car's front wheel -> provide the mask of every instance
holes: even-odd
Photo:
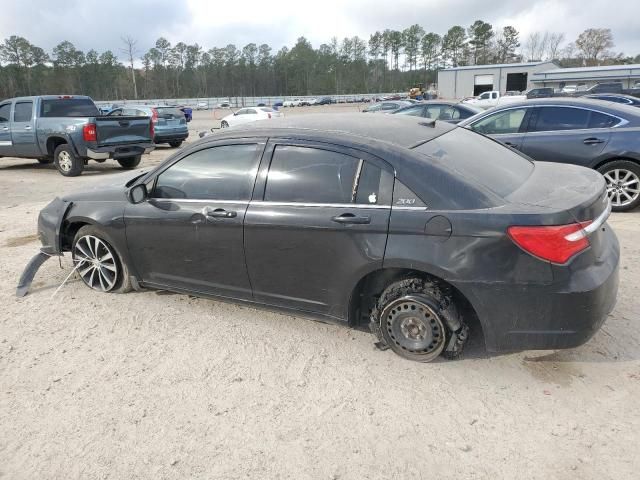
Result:
[[[140,164],[141,160],[141,155],[137,155],[131,157],[121,158],[117,160],[123,169],[132,169],[136,167]]]
[[[432,281],[419,278],[409,278],[393,282],[382,292],[371,314],[371,329],[383,345],[390,347],[397,354],[410,360],[422,362],[430,362],[439,356],[446,348],[448,357],[453,358],[460,354],[467,338],[468,329],[464,324],[450,293],[438,284]]]
[[[92,225],[86,225],[79,229],[74,238],[72,246],[72,257],[75,269],[82,280],[88,287],[101,292],[110,292],[123,293],[132,290],[127,267],[111,244],[105,238],[101,231]]]
[[[640,203],[640,166],[633,162],[626,160],[617,160],[601,166],[598,170],[604,177],[606,182],[607,192],[612,204],[612,210],[620,212],[634,210]]]
[[[221,128],[228,128],[229,126],[228,122],[223,120],[221,123]]]

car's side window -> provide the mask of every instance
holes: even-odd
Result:
[[[236,115],[243,115],[247,113],[247,109],[241,109],[236,112]]]
[[[298,146],[278,145],[274,151],[267,178],[264,200],[280,202],[321,203],[343,204],[351,203],[354,191],[354,181],[359,162],[357,158],[336,152],[322,149]]]
[[[620,119],[610,115],[595,111],[591,111],[591,114],[589,120],[588,128],[592,129],[601,128],[610,128],[621,122]]]
[[[540,107],[537,116],[537,120],[530,131],[551,131],[566,130],[585,129],[588,125],[590,111],[585,109],[568,107]]]
[[[470,117],[474,115],[474,113],[470,111],[458,108],[454,108],[457,112],[457,117],[454,117],[454,119],[458,118],[461,119],[465,119]]]
[[[256,153],[257,144],[236,144],[203,149],[186,156],[163,172],[158,176],[151,197],[158,198],[213,200],[246,201],[250,200],[256,174],[259,159]]]
[[[393,201],[392,203],[394,207],[426,207],[423,201],[410,189],[397,179],[395,179],[395,182],[393,194]]]
[[[471,125],[472,129],[481,133],[490,135],[495,134],[511,134],[519,132],[522,123],[526,113],[526,108],[516,108],[498,112],[480,119]]]
[[[30,121],[32,117],[33,108],[33,104],[32,100],[27,102],[18,102],[15,104],[14,115],[14,122],[26,122]]]
[[[418,116],[422,116],[424,109],[424,107],[420,105],[416,106],[414,106],[409,108],[398,111],[397,114],[401,115]]]
[[[247,109],[246,112],[246,114],[257,114],[256,110],[254,109]]]
[[[0,105],[0,123],[3,122],[9,122],[10,113],[11,109],[11,103],[7,103]]]
[[[459,115],[457,109],[454,108],[449,106],[445,106],[441,111],[439,115],[438,119],[443,120],[455,120],[459,119]]]

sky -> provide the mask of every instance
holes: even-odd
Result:
[[[121,37],[128,35],[136,39],[139,56],[152,47],[158,37],[163,36],[173,44],[182,41],[188,44],[198,43],[206,49],[234,44],[240,48],[249,43],[267,43],[276,51],[284,45],[291,47],[299,36],[305,36],[316,47],[335,36],[340,39],[357,35],[368,41],[370,33],[387,28],[401,30],[417,22],[426,30],[442,34],[453,25],[469,26],[478,19],[491,23],[496,31],[506,25],[513,25],[520,31],[522,44],[530,32],[543,31],[564,33],[568,42],[574,40],[585,28],[611,28],[614,37],[615,51],[634,56],[640,53],[640,26],[637,15],[637,0],[463,0],[324,0],[318,3],[301,0],[240,0],[234,2],[211,0],[0,0],[0,40],[12,35],[22,36],[49,52],[61,41],[68,40],[84,52],[93,48],[100,52],[110,49],[123,60]]]

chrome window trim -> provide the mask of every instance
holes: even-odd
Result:
[[[392,210],[397,210],[418,211],[428,211],[428,207],[424,206],[400,206],[392,205]]]
[[[351,208],[384,209],[390,209],[391,205],[364,204],[348,203],[318,203],[296,202],[281,202],[257,200],[252,200],[249,205],[268,206],[280,206],[303,207],[317,207],[340,208]]]
[[[205,199],[190,199],[176,198],[154,197],[150,197],[149,200],[171,202],[196,203],[205,203],[212,204],[210,203],[221,204],[243,204],[248,205],[251,201],[247,199],[241,200],[227,200]]]
[[[618,128],[627,125],[629,121],[614,114],[602,111],[596,108],[570,105],[554,104],[537,104],[533,105],[522,105],[505,108],[494,112],[490,112],[478,119],[468,126],[472,127],[480,121],[491,116],[510,110],[535,108],[540,107],[548,107],[571,108],[592,111],[618,119],[620,122],[610,127],[590,128],[559,130],[533,131],[528,129],[524,132],[514,132],[517,133],[550,133],[565,132],[588,131],[613,128]],[[512,134],[493,134],[489,133],[488,135],[514,135]]]

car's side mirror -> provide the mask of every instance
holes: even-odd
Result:
[[[141,203],[146,200],[148,194],[146,184],[138,184],[130,189],[128,193],[128,197],[129,201],[133,204],[137,204]]]

